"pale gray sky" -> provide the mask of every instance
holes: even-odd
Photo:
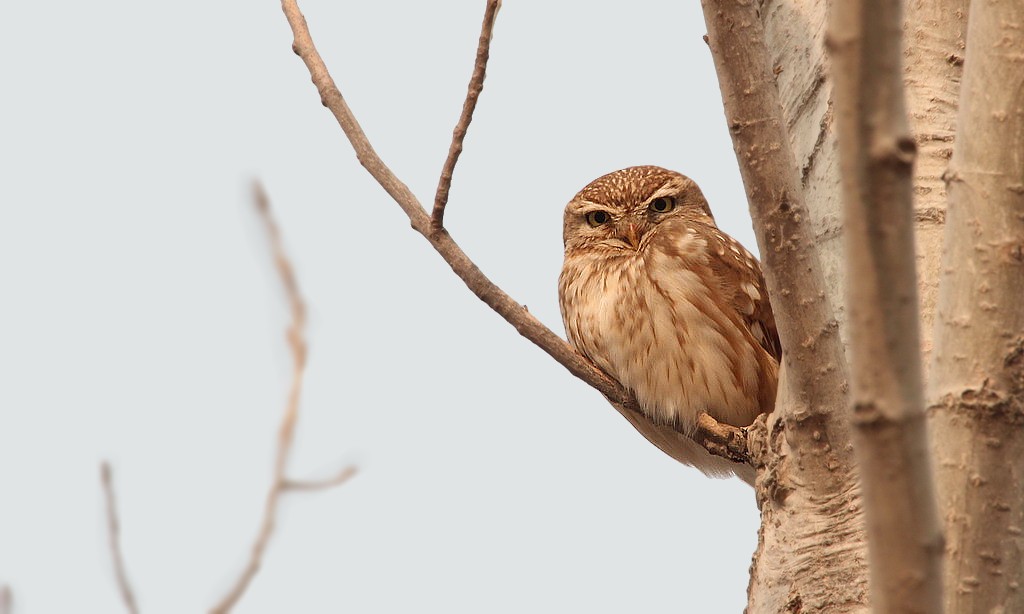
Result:
[[[740,612],[758,523],[753,493],[739,481],[711,481],[652,448],[598,395],[524,340],[464,288],[359,165],[290,46],[292,35],[276,1],[157,2],[12,2],[0,22],[3,92],[0,119],[0,266],[0,582],[11,584],[17,614],[120,611],[106,544],[98,476],[100,459],[112,459],[119,488],[126,560],[144,613],[205,611],[240,569],[258,522],[291,365],[283,337],[287,314],[262,235],[249,207],[248,180],[262,178],[273,202],[311,310],[310,362],[292,475],[315,478],[355,461],[362,473],[337,491],[288,498],[264,567],[237,612]],[[697,179],[724,229],[755,247],[697,3],[645,0],[629,3],[506,1],[499,16],[486,85],[453,186],[447,220],[452,233],[485,272],[556,331],[562,332],[556,297],[562,206],[580,187],[605,172],[635,164],[659,164]],[[322,54],[379,153],[422,200],[430,202],[465,91],[483,10],[483,0],[347,2],[307,0],[302,5]]]

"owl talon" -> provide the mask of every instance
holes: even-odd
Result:
[[[697,426],[693,438],[711,453],[738,463],[752,464],[747,446],[746,427],[737,427],[719,422],[703,411],[698,417]]]

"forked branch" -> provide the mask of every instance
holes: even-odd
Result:
[[[500,0],[488,0],[481,30],[474,68],[462,112],[454,131],[447,158],[443,167],[435,197],[431,218],[432,230],[436,232],[443,228],[443,219],[455,166],[463,149],[463,143],[483,86],[495,19],[501,4]]]
[[[321,480],[293,480],[286,477],[287,466],[292,448],[306,361],[307,349],[304,333],[306,308],[300,293],[294,271],[283,245],[278,227],[272,216],[268,199],[260,184],[255,184],[253,188],[254,203],[269,237],[276,270],[283,285],[290,309],[291,321],[287,331],[287,337],[293,360],[292,381],[285,410],[279,426],[275,461],[271,485],[265,499],[262,520],[245,566],[237,578],[211,612],[218,614],[225,614],[239,601],[260,568],[265,551],[274,531],[278,509],[284,492],[324,490],[344,483],[356,473],[355,467],[346,467],[333,477]],[[133,591],[127,576],[120,541],[120,528],[110,466],[104,461],[101,467],[102,486],[105,496],[110,550],[121,598],[129,613],[137,614],[138,609]]]
[[[355,474],[355,467],[346,467],[335,477],[321,481],[296,481],[286,478],[287,467],[293,444],[307,355],[307,347],[305,337],[306,307],[299,290],[294,270],[284,248],[279,229],[272,215],[268,198],[260,183],[255,183],[253,187],[254,204],[268,235],[276,269],[281,280],[290,307],[291,321],[287,331],[287,337],[293,361],[292,379],[285,410],[278,431],[277,447],[271,485],[265,499],[262,519],[246,565],[223,597],[210,611],[216,614],[225,614],[237,603],[260,568],[263,556],[275,528],[278,508],[284,493],[295,490],[320,490],[342,484]]]
[[[472,292],[515,328],[518,332],[543,350],[573,374],[605,395],[617,410],[629,419],[643,419],[639,405],[630,393],[587,360],[484,275],[441,225],[441,214],[435,206],[436,224],[407,186],[397,178],[376,153],[332,78],[312,39],[306,22],[295,0],[282,0],[282,8],[294,33],[293,50],[304,62],[320,95],[322,104],[332,112],[351,144],[359,161],[408,216],[412,227],[427,240]],[[449,158],[445,166],[446,171],[453,170],[461,145],[456,143],[463,138],[483,82],[483,76],[488,55],[485,40],[490,41],[498,0],[488,0],[476,65],[467,98],[474,98],[473,103],[467,99],[459,124],[463,129],[456,128]],[[692,438],[700,443],[718,441],[716,433],[702,431],[708,422],[697,425],[698,432]],[[741,429],[715,422],[717,432],[730,432],[738,442],[744,439]],[[711,454],[722,455],[722,446],[715,444],[704,446]],[[447,193],[447,181],[442,175],[438,194]],[[724,456],[732,460],[748,458],[745,452]]]

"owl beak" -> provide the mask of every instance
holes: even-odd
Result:
[[[639,248],[640,242],[640,232],[637,224],[633,223],[629,223],[626,228],[624,235],[624,237],[628,244],[635,249]]]

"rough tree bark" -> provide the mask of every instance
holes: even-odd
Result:
[[[975,0],[970,7],[967,43],[955,149],[947,175],[949,202],[935,336],[936,346],[929,393],[938,470],[939,505],[944,515],[947,542],[945,603],[947,612],[1024,612],[1024,590],[1020,585],[1024,572],[1024,408],[1024,96],[1024,4],[1017,0]]]
[[[971,39],[965,43],[967,0],[911,1],[904,3],[903,79],[912,134],[920,154],[913,172],[914,213],[921,351],[934,360],[928,390],[934,445],[930,449],[937,472],[938,504],[946,535],[942,605],[910,599],[897,606],[876,595],[871,604],[880,611],[1024,611],[1020,590],[1024,476],[1020,471],[1024,348],[1022,304],[1024,163],[1022,114],[1024,9],[1020,2],[1001,0],[971,5]],[[831,66],[824,47],[827,0],[705,0],[710,33],[714,12],[730,13],[723,26],[737,45],[760,45],[750,22],[759,20],[764,29],[763,56],[771,66],[798,167],[815,250],[824,270],[828,294],[845,343],[852,332],[839,286],[848,271],[840,243],[845,238],[840,207],[838,148],[833,122],[834,74],[849,67]],[[845,569],[809,535],[787,528],[771,542],[763,536],[777,531],[776,519],[794,498],[792,494],[784,503],[762,510],[763,528],[750,586],[749,611],[862,611],[868,606],[867,568],[856,564],[862,555],[847,557]],[[898,562],[900,549],[916,550],[927,569],[933,569],[936,541],[927,528],[897,536],[883,565]],[[857,493],[834,492],[848,500],[847,520],[816,514],[812,519],[833,523],[851,553],[862,549],[864,536],[848,530],[862,506]],[[749,99],[755,88],[729,85],[736,67],[725,70],[715,58],[740,164],[748,164],[728,103],[731,91]],[[795,573],[784,565],[760,575],[765,558],[777,558],[769,549],[789,540],[788,549],[806,555]],[[875,470],[899,471],[899,455],[921,457],[919,440],[878,460]],[[934,597],[933,570],[907,578]],[[832,445],[849,445],[845,430],[830,431]],[[718,46],[712,33],[710,41],[714,55],[743,56]],[[944,234],[947,197],[943,177],[950,183],[950,223]],[[943,261],[942,298],[938,300],[940,253]],[[966,55],[968,76],[961,92],[960,81]],[[785,416],[787,399],[780,395],[778,415]],[[954,155],[955,120],[959,107],[959,135]],[[838,9],[860,3],[832,0]],[[841,412],[842,406],[822,407],[822,413]],[[800,490],[810,490],[817,485],[800,481]],[[778,453],[768,447],[768,465]],[[899,335],[905,353],[908,335]]]
[[[920,308],[920,329],[925,371],[929,369],[937,296],[947,194],[943,177],[952,155],[961,76],[964,59],[968,0],[914,0],[904,3],[903,63],[907,111],[918,152],[915,164],[913,185],[914,193],[916,259]]]

